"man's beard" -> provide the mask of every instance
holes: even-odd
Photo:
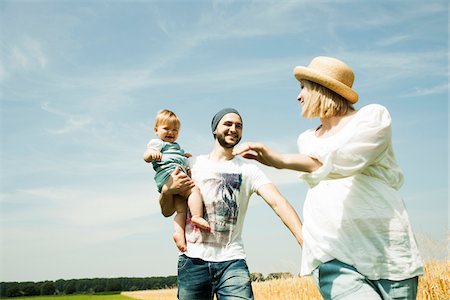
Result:
[[[241,138],[240,136],[235,142],[230,143],[225,140],[226,136],[223,134],[216,134],[216,138],[221,146],[225,148],[232,148],[237,144],[240,142]]]

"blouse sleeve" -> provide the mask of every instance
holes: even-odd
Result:
[[[391,118],[389,113],[386,108],[380,105],[369,105],[360,110],[354,125],[349,128],[344,128],[344,130],[352,130],[353,132],[344,134],[345,138],[337,139],[335,143],[330,143],[325,145],[319,149],[307,149],[306,154],[319,160],[323,164],[320,168],[313,172],[309,173],[303,173],[299,176],[311,186],[316,186],[323,178],[341,178],[351,176],[362,172],[365,168],[378,160],[388,148],[391,142]],[[299,137],[299,143],[303,142]]]
[[[151,139],[147,145],[147,148],[150,148],[157,151],[161,151],[161,150],[163,146],[163,141],[159,139]]]

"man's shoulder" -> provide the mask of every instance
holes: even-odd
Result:
[[[197,155],[193,156],[190,158],[189,159],[191,165],[193,168],[196,164],[205,163],[208,159],[208,155],[204,154],[202,155]]]
[[[233,159],[233,161],[240,169],[245,170],[252,172],[261,171],[261,168],[253,161],[251,161],[240,156],[235,156]]]

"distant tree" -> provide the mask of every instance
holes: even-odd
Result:
[[[106,290],[106,286],[102,284],[96,284],[98,285],[94,286],[94,293],[102,293]]]
[[[65,289],[66,283],[66,281],[62,279],[59,279],[54,282],[56,290],[56,294],[63,294]]]
[[[25,296],[35,296],[40,295],[40,292],[37,287],[35,283],[26,283],[26,284],[23,288],[24,297]]]
[[[21,290],[18,283],[14,282],[15,283],[10,283],[6,288],[6,284],[5,286],[6,291],[5,296],[8,297],[15,297],[22,296]],[[2,286],[2,291],[3,289],[3,284]],[[3,290],[2,292],[2,297],[3,295]]]
[[[68,282],[67,282],[64,289],[64,293],[68,295],[73,294],[77,292],[76,285],[74,281],[70,281]]]
[[[52,281],[47,281],[43,283],[42,282],[40,289],[40,294],[43,295],[54,295],[56,292],[55,283]]]
[[[264,277],[262,273],[251,273],[250,278],[252,282],[257,281],[257,282],[260,281],[264,281]]]
[[[293,278],[294,276],[292,273],[288,272],[282,272],[281,275],[282,273],[281,277],[282,279],[286,279]]]
[[[279,272],[277,273],[270,273],[266,278],[266,280],[281,279],[293,278],[292,277],[294,276],[289,272]]]
[[[106,291],[112,291],[110,292],[117,291],[121,291],[122,287],[119,279],[115,278],[112,278],[108,280],[106,286]]]

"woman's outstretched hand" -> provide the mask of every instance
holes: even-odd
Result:
[[[277,168],[279,163],[279,158],[278,154],[268,147],[261,143],[246,142],[233,150],[233,155],[239,155],[245,158],[255,160],[265,165]]]

